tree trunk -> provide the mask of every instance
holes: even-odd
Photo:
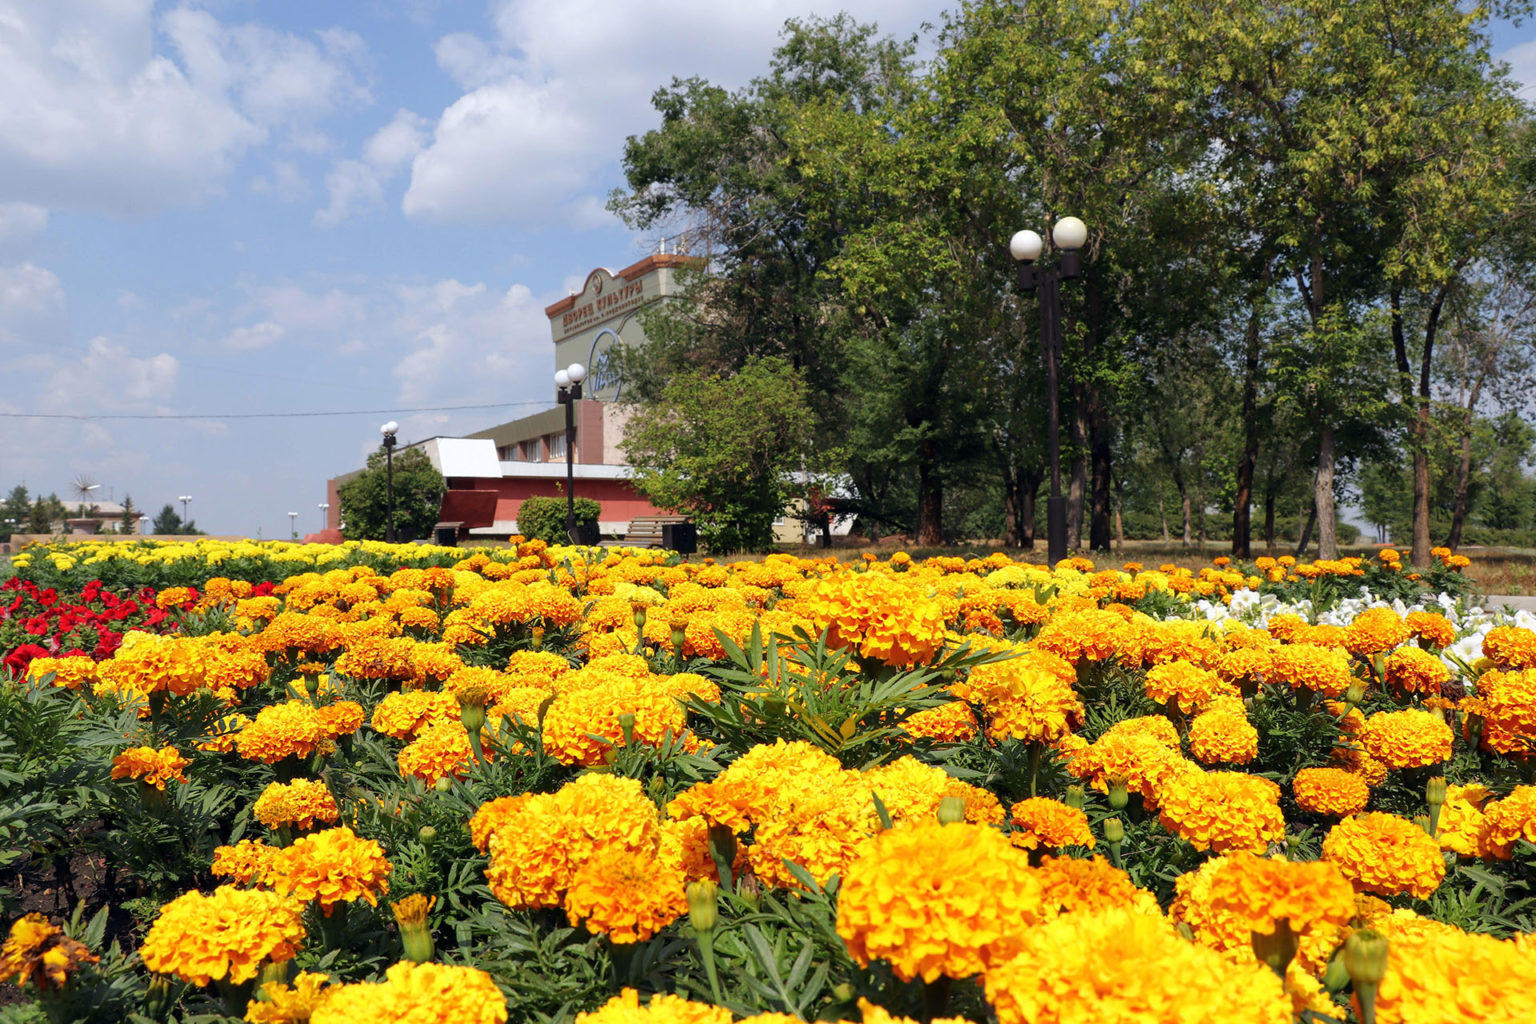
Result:
[[[1164,544],[1171,543],[1171,536],[1168,523],[1165,504],[1160,490],[1158,497],[1158,503],[1161,527],[1161,538]]]
[[[1021,473],[1012,466],[1005,466],[1003,470],[1004,506],[1004,531],[1003,542],[1005,547],[1024,547],[1022,520],[1022,488]]]
[[[1254,472],[1259,444],[1259,430],[1257,420],[1257,403],[1260,326],[1259,319],[1260,304],[1255,302],[1246,327],[1242,408],[1244,427],[1244,446],[1236,467],[1236,490],[1234,499],[1233,530],[1231,553],[1234,558],[1247,559],[1251,557],[1251,505]]]
[[[1320,430],[1314,493],[1314,501],[1318,533],[1318,558],[1322,560],[1333,560],[1338,558],[1336,509],[1333,489],[1335,472],[1335,447],[1332,427],[1325,423]]]
[[[1080,399],[1075,402],[1070,431],[1074,453],[1072,460],[1070,480],[1068,485],[1067,540],[1069,550],[1080,550],[1083,530],[1087,484],[1087,424],[1082,412],[1085,403]]]
[[[1263,503],[1264,507],[1264,531],[1266,554],[1272,557],[1276,550],[1275,523],[1275,487],[1271,484],[1265,488]]]
[[[1317,521],[1317,510],[1314,502],[1300,533],[1295,557],[1302,557],[1310,541],[1313,528]]]
[[[1090,550],[1105,552],[1110,550],[1112,501],[1111,494],[1112,452],[1105,427],[1097,421],[1094,428],[1095,435],[1092,453],[1092,514],[1090,528]]]
[[[1116,550],[1123,552],[1125,539],[1123,520],[1123,492],[1124,482],[1122,476],[1117,475],[1114,482],[1115,499],[1114,504],[1114,526],[1115,546]]]
[[[1189,493],[1181,487],[1182,533],[1182,546],[1188,548],[1192,542],[1192,505]]]
[[[1445,545],[1453,550],[1459,547],[1467,510],[1470,481],[1473,413],[1479,388],[1475,385],[1463,419],[1454,487],[1454,500],[1451,526]]]
[[[1036,505],[1037,496],[1046,469],[1041,465],[1020,472],[1021,477],[1022,547],[1029,550],[1034,549],[1037,510]]]
[[[1412,464],[1413,478],[1413,532],[1410,559],[1415,568],[1427,569],[1431,560],[1430,515],[1430,472],[1428,448],[1430,425],[1430,411],[1427,403],[1420,403],[1410,426],[1411,443],[1413,452]]]
[[[937,458],[933,443],[924,441],[919,447],[918,474],[918,517],[916,542],[918,546],[935,547],[942,546],[944,540],[942,523],[943,485],[937,469]]]

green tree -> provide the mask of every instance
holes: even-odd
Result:
[[[183,522],[180,515],[176,511],[172,504],[166,503],[152,521],[152,530],[155,535],[177,535],[183,533]]]
[[[31,533],[46,534],[62,528],[68,515],[67,509],[54,492],[46,496],[38,495],[28,512],[28,528]]]
[[[4,502],[0,504],[0,530],[4,530],[4,537],[8,541],[12,532],[23,532],[29,528],[30,518],[30,501],[27,487],[18,485],[9,492]]]
[[[126,534],[135,534],[139,530],[138,520],[140,512],[135,506],[130,495],[125,494],[119,524],[119,532]]]
[[[817,449],[808,389],[801,373],[780,357],[752,357],[732,376],[699,371],[670,379],[654,402],[637,407],[622,446],[635,472],[634,485],[656,505],[692,515],[705,545],[713,552],[769,550],[773,542],[773,522],[802,487],[806,475],[819,473],[835,454]]]
[[[404,448],[393,456],[393,488],[394,522],[397,539],[404,541],[427,537],[439,520],[442,498],[447,488],[442,475],[419,448]],[[386,454],[381,447],[369,455],[365,469],[338,489],[342,518],[346,525],[343,534],[346,539],[383,540],[387,535],[388,509]]]

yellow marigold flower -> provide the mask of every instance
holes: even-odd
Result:
[[[1363,811],[1370,799],[1370,787],[1360,775],[1338,768],[1314,767],[1299,770],[1292,781],[1293,796],[1299,808],[1315,814],[1343,818]]]
[[[1084,811],[1051,798],[1035,797],[1020,801],[1011,808],[1009,821],[1019,830],[1010,834],[1009,838],[1015,845],[1027,850],[1043,847],[1059,849],[1069,846],[1095,847],[1096,843]]]
[[[352,701],[337,701],[331,704],[318,708],[315,713],[322,729],[329,738],[335,739],[355,733],[364,721],[365,713],[361,705]]]
[[[627,744],[620,718],[626,715],[631,716],[630,736],[635,744],[660,747],[669,736],[675,740],[682,739],[686,731],[686,710],[664,686],[613,677],[606,685],[560,693],[545,713],[542,725],[545,752],[565,764],[593,766],[601,764],[611,751]]]
[[[281,850],[259,841],[241,840],[234,846],[220,846],[215,849],[211,872],[216,877],[231,878],[235,883],[244,885],[264,879],[271,870],[275,861]]]
[[[1209,772],[1191,771],[1171,778],[1159,791],[1160,819],[1165,828],[1187,840],[1198,849],[1222,853],[1244,851],[1261,852],[1271,843],[1284,837],[1285,825],[1278,803],[1279,787],[1267,779],[1238,772]]]
[[[285,784],[276,782],[269,784],[258,798],[253,809],[253,816],[261,823],[274,830],[285,826],[300,830],[312,829],[316,823],[330,823],[339,820],[339,810],[334,798],[323,781],[309,779],[299,779]]]
[[[252,722],[241,731],[235,744],[242,759],[274,764],[288,757],[309,757],[328,737],[325,728],[313,707],[306,701],[291,700],[284,703],[263,708]]]
[[[232,633],[216,633],[201,637],[205,679],[205,684],[212,688],[245,689],[268,682],[271,672],[262,647],[252,638]]]
[[[163,906],[139,951],[146,966],[155,973],[172,974],[200,986],[226,977],[233,985],[253,979],[265,963],[286,961],[296,955],[305,935],[301,902],[268,891],[239,889],[225,884],[208,896],[196,891],[188,892]]]
[[[13,981],[21,985],[30,985],[43,994],[62,990],[71,975],[82,965],[100,961],[85,945],[65,935],[62,930],[37,913],[30,913],[16,920],[12,925],[7,938],[0,950],[0,982]]]
[[[967,824],[940,825],[936,822],[889,829],[874,837],[848,869],[839,892],[837,929],[855,960],[866,966],[875,958],[888,961],[899,978],[933,981],[942,975],[959,978],[972,976],[1012,956],[1028,927],[1043,918],[1042,887],[1029,868],[1026,855],[993,828]]]
[[[132,778],[163,792],[169,781],[188,782],[183,770],[192,763],[180,754],[176,747],[168,746],[159,749],[142,746],[127,749],[112,760],[111,775],[113,779]]]
[[[447,1022],[454,1024],[504,1024],[508,1019],[506,1000],[490,975],[473,967],[404,961],[387,968],[384,982],[351,984],[333,988],[311,1015],[311,1024],[403,1024],[416,1021]]]
[[[918,1024],[910,1018],[895,1016],[885,1009],[875,1005],[861,997],[857,1003],[861,1014],[861,1024]],[[796,1024],[799,1018],[784,1014],[769,1013],[743,1018],[737,1024]],[[965,1019],[956,1017],[933,1018],[930,1024],[970,1024]]]
[[[1365,813],[1348,817],[1333,827],[1324,840],[1322,850],[1324,859],[1335,863],[1357,889],[1388,896],[1407,893],[1425,899],[1438,888],[1445,875],[1445,866],[1438,843],[1411,821],[1385,813]]]
[[[414,678],[416,672],[413,657],[415,642],[407,638],[362,635],[348,641],[347,648],[336,661],[335,670],[355,679],[386,680],[404,681]]]
[[[1414,709],[1392,712],[1379,712],[1370,716],[1360,736],[1360,743],[1372,757],[1393,769],[1421,767],[1443,763],[1451,757],[1453,736],[1451,729],[1438,714]]]
[[[976,736],[979,728],[976,718],[968,704],[957,700],[914,713],[902,722],[902,728],[912,737],[952,743],[970,740]]]
[[[1352,673],[1348,656],[1343,650],[1307,643],[1288,643],[1270,649],[1269,679],[1284,683],[1295,689],[1309,689],[1321,695],[1337,698],[1342,696],[1355,679]]]
[[[1027,742],[1048,743],[1058,739],[1083,720],[1085,712],[1070,679],[1035,658],[1028,656],[979,666],[972,670],[964,686],[964,694],[981,704],[988,718],[987,735],[994,740],[1012,738]]]
[[[1389,607],[1378,607],[1363,610],[1345,630],[1344,645],[1351,654],[1363,658],[1388,651],[1404,643],[1410,636],[1409,628],[1395,611]]]
[[[370,724],[374,730],[396,739],[408,739],[430,723],[442,721],[457,721],[459,716],[458,703],[450,696],[440,692],[421,690],[410,690],[387,694],[375,708]]]
[[[878,793],[894,823],[935,820],[943,798],[950,796],[960,797],[965,803],[967,820],[980,824],[1001,824],[1004,817],[1002,805],[992,793],[954,778],[937,766],[923,764],[910,755],[860,773],[846,773],[851,790],[858,790],[858,808],[874,814],[872,802],[865,797],[866,792]],[[872,816],[869,822],[871,834],[876,826]]]
[[[1418,647],[1406,646],[1393,652],[1386,661],[1386,682],[1404,692],[1421,694],[1427,696],[1439,695],[1442,687],[1451,677],[1450,671],[1438,657]]]
[[[1517,942],[1503,941],[1487,935],[1468,933],[1444,925],[1435,929],[1403,928],[1394,920],[1378,926],[1389,938],[1386,976],[1381,981],[1376,1004],[1377,1024],[1522,1024],[1530,1018],[1530,993],[1536,986],[1536,959]]]
[[[1489,631],[1483,639],[1483,654],[1502,668],[1517,670],[1536,668],[1536,631],[1514,626],[1499,626]]]
[[[797,601],[796,609],[810,619],[816,632],[827,631],[830,646],[854,649],[861,655],[893,666],[906,667],[930,662],[944,644],[944,613],[941,605],[918,590],[875,573],[843,574],[824,579]]]
[[[707,1003],[693,1002],[679,996],[663,993],[654,994],[647,1005],[642,1006],[639,1001],[639,993],[633,988],[624,988],[599,1009],[578,1014],[575,1024],[733,1024],[733,1015],[728,1009]]]
[[[329,975],[322,973],[300,972],[291,984],[280,982],[268,982],[261,987],[263,998],[249,1001],[244,1020],[250,1024],[304,1024],[312,1019],[312,1015],[335,989],[328,987]]]
[[[687,912],[684,874],[679,866],[642,853],[638,854],[621,846],[595,850],[575,871],[565,897],[565,907],[568,918],[573,925],[582,924],[593,934],[606,935],[612,942],[621,944],[645,941]]]
[[[350,828],[343,826],[302,837],[280,852],[274,860],[267,879],[274,889],[302,900],[316,902],[327,916],[337,903],[364,900],[376,907],[378,897],[388,892],[388,878],[391,868],[378,842],[358,837]]]
[[[54,687],[76,690],[87,684],[93,684],[97,678],[97,663],[90,657],[83,654],[59,658],[47,657],[36,657],[28,664],[26,677],[29,682],[37,683],[51,674]]]
[[[1240,711],[1227,708],[1214,708],[1200,714],[1191,722],[1188,735],[1191,751],[1195,758],[1203,764],[1227,763],[1244,765],[1258,756],[1258,732]]]
[[[1290,1024],[1291,1004],[1274,972],[1256,961],[1243,965],[1180,938],[1163,918],[1118,907],[1094,913],[1065,914],[1023,934],[1016,957],[987,971],[985,992],[1001,1024],[1142,1024],[1153,1021],[1241,1021],[1245,1024]]]
[[[1405,623],[1408,627],[1412,636],[1433,648],[1440,649],[1451,646],[1457,637],[1455,627],[1441,614],[1421,611],[1409,613],[1405,618]]]
[[[195,638],[159,636],[133,631],[125,635],[123,645],[112,658],[98,664],[96,691],[144,695],[163,691],[184,697],[205,685],[206,658],[203,645]]]
[[[1441,808],[1435,839],[1439,841],[1441,848],[1468,857],[1493,857],[1496,853],[1489,848],[1484,807],[1492,796],[1492,791],[1480,783],[1448,787],[1445,801]]]
[[[1291,930],[1301,936],[1314,929],[1344,926],[1355,914],[1355,891],[1336,866],[1328,862],[1293,862],[1278,858],[1262,858],[1244,852],[1221,858],[1211,877],[1207,897],[1215,914],[1235,917],[1239,929],[1266,935],[1273,934],[1279,921],[1286,920]]]
[[[464,778],[474,761],[474,754],[467,733],[459,720],[441,720],[433,723],[424,728],[413,742],[404,747],[396,757],[402,777],[416,776],[430,785],[445,777]],[[488,760],[493,759],[491,751],[487,749],[484,754]]]
[[[1484,809],[1485,824],[1482,839],[1492,856],[1502,859],[1511,858],[1513,845],[1520,840],[1536,844],[1536,785],[1516,786],[1507,797],[1487,804]]]
[[[486,873],[493,895],[513,909],[560,906],[577,868],[597,851],[619,847],[633,854],[654,853],[659,843],[657,810],[637,780],[606,775],[582,775],[552,794],[529,794],[525,800],[499,808],[496,816],[505,816],[487,840],[490,857]]]
[[[1175,779],[1185,774],[1199,771],[1197,766],[1183,757],[1150,732],[1131,732],[1112,729],[1092,744],[1071,756],[1066,768],[1072,775],[1086,781],[1101,793],[1107,793],[1113,784],[1124,785],[1130,792],[1139,793],[1149,807],[1156,806],[1164,789]]]
[[[1086,610],[1078,612],[1057,615],[1044,626],[1032,643],[1036,648],[1055,654],[1073,664],[1110,660],[1120,653],[1121,640],[1128,623],[1120,616],[1110,611]]]

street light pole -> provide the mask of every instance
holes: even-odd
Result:
[[[557,401],[565,406],[565,449],[567,472],[567,506],[566,531],[568,543],[577,544],[576,521],[574,506],[574,453],[575,441],[574,402],[582,397],[581,385],[587,374],[586,368],[581,363],[574,363],[554,375],[558,390]]]
[[[316,507],[322,512],[321,525],[321,530],[324,531],[328,526],[328,518],[327,513],[330,506],[328,502],[321,502]]]
[[[290,511],[288,515],[290,519],[292,539],[297,539],[297,530],[296,521],[298,516],[298,512]]]
[[[383,444],[386,454],[387,471],[386,477],[387,519],[385,540],[390,543],[395,543],[397,536],[394,518],[392,456],[396,443],[396,435],[399,425],[394,421],[390,421],[380,427],[383,438]]]
[[[1087,240],[1087,226],[1075,216],[1058,219],[1051,235],[1060,254],[1055,266],[1037,266],[1035,262],[1043,254],[1044,242],[1040,235],[1030,230],[1018,231],[1009,242],[1010,253],[1017,262],[1018,283],[1022,290],[1039,292],[1041,308],[1041,344],[1046,373],[1048,452],[1051,488],[1047,504],[1048,561],[1053,566],[1067,556],[1066,500],[1061,491],[1061,476],[1058,373],[1062,347],[1060,282],[1081,276],[1081,259],[1078,251]]]
[[[177,498],[183,505],[183,511],[182,524],[184,528],[188,521],[188,505],[193,496],[187,495],[182,495]]]

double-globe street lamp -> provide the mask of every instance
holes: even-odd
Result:
[[[327,513],[330,506],[328,502],[318,503],[317,507],[321,513],[321,530],[324,531],[328,525],[328,517]]]
[[[177,498],[183,505],[183,512],[182,523],[184,527],[188,521],[188,507],[189,503],[192,499],[192,495],[182,495]]]
[[[567,510],[566,525],[567,541],[572,544],[578,543],[574,505],[574,451],[575,443],[574,402],[582,397],[581,385],[587,375],[587,368],[579,363],[573,363],[567,368],[557,371],[554,377],[558,392],[557,401],[565,407],[565,449],[567,472]]]
[[[1036,265],[1045,248],[1042,236],[1031,230],[1021,230],[1013,235],[1009,244],[1010,253],[1017,262],[1018,284],[1025,291],[1039,291],[1041,308],[1041,340],[1046,372],[1048,443],[1051,489],[1047,504],[1048,560],[1053,566],[1067,556],[1066,500],[1061,491],[1058,370],[1062,345],[1059,282],[1079,277],[1082,271],[1079,251],[1088,239],[1087,226],[1078,218],[1071,216],[1058,219],[1050,235],[1060,256],[1053,266]]]
[[[382,443],[386,453],[386,494],[387,514],[385,538],[388,543],[396,542],[396,532],[392,488],[393,484],[392,455],[397,442],[396,435],[399,428],[397,421],[389,421],[379,428],[383,438]]]

